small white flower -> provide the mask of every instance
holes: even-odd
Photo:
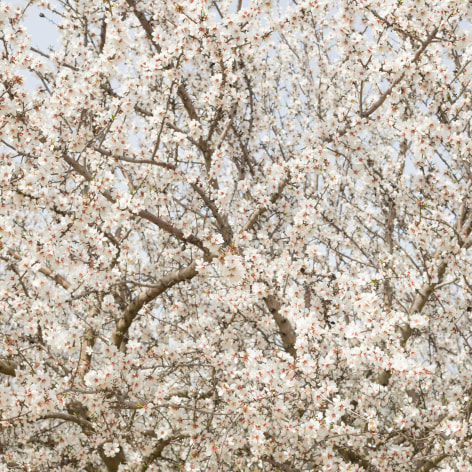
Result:
[[[103,445],[103,449],[105,456],[110,457],[115,457],[118,452],[119,452],[120,448],[119,444],[117,442],[113,442],[113,443],[108,442]]]

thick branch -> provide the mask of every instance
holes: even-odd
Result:
[[[56,282],[57,284],[61,286],[65,289],[67,290],[71,287],[71,283],[66,280],[65,278],[58,274],[53,272],[52,270],[46,267],[42,266],[39,270],[39,272]]]
[[[120,348],[122,342],[129,328],[143,306],[156,298],[165,291],[178,283],[192,279],[197,274],[196,263],[192,262],[188,267],[171,273],[161,279],[156,286],[148,289],[139,295],[129,304],[121,318],[118,321],[112,335],[112,343],[118,348]]]
[[[42,416],[41,419],[60,419],[78,424],[80,426],[84,429],[88,431],[93,431],[94,427],[93,423],[76,415],[71,414],[67,413],[57,412],[49,413]]]
[[[106,456],[103,449],[103,446],[100,446],[98,450],[99,454],[101,458],[105,464],[108,472],[117,472],[119,468],[120,464],[125,463],[126,459],[124,452],[121,445],[118,452],[115,456],[111,457]]]
[[[177,92],[183,104],[185,109],[192,120],[199,121],[199,118],[195,108],[193,104],[192,100],[189,95],[184,86],[182,84],[178,86]]]
[[[16,376],[15,366],[13,363],[0,359],[0,373],[5,375],[12,376]]]
[[[447,457],[447,455],[445,454],[440,454],[421,466],[415,471],[418,472],[428,472],[439,464],[443,459]]]
[[[106,18],[104,17],[102,20],[101,24],[100,33],[100,41],[98,47],[98,48],[100,55],[103,51],[106,42],[106,38],[107,26]]]
[[[161,51],[161,47],[155,43],[153,36],[153,30],[152,26],[142,11],[138,10],[136,5],[136,1],[132,0],[125,0],[131,8],[134,14],[140,23],[146,33],[148,38],[156,49],[159,54]]]
[[[78,376],[82,381],[91,364],[92,359],[92,355],[89,353],[89,349],[93,348],[96,338],[96,333],[92,327],[88,327],[85,332],[85,336],[82,342],[77,373]]]
[[[173,438],[169,438],[164,440],[159,440],[149,455],[144,458],[141,466],[138,470],[141,472],[145,472],[149,467],[156,459],[160,458],[165,447],[170,443]]]
[[[295,359],[297,354],[295,349],[296,335],[295,331],[289,320],[283,316],[280,312],[281,304],[274,295],[270,295],[264,299],[267,307],[272,315],[275,322],[279,330],[282,340],[283,345],[286,351]]]

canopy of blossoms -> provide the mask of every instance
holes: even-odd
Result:
[[[472,3],[464,0],[33,0],[27,3],[0,2],[0,471],[170,472],[175,471],[324,472],[471,471],[472,467],[472,311],[471,93]],[[57,41],[49,50],[38,48],[35,37],[42,28],[56,29]],[[24,23],[32,19],[37,27],[29,32]]]

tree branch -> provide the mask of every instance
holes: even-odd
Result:
[[[156,49],[159,54],[161,52],[161,48],[159,44],[155,43],[153,36],[153,30],[152,26],[148,20],[143,12],[137,9],[136,2],[135,0],[125,0],[131,8],[135,16],[136,17],[146,33],[147,37]]]
[[[264,299],[267,307],[272,315],[275,322],[279,330],[282,340],[283,345],[286,351],[295,359],[297,354],[295,347],[296,339],[296,334],[294,329],[289,320],[283,316],[280,312],[281,304],[275,296],[270,295]]]
[[[208,249],[205,248],[202,241],[194,235],[185,236],[183,232],[166,221],[147,210],[140,210],[136,215],[156,225],[165,231],[171,234],[179,240],[185,243],[189,243],[199,248],[208,256]],[[89,182],[93,180],[92,174],[84,167],[65,153],[63,153],[64,160],[77,172],[81,175]],[[106,199],[112,203],[116,203],[116,200],[109,191],[99,191]]]
[[[105,455],[102,445],[98,449],[99,454],[101,458],[105,464],[108,472],[117,472],[119,468],[120,464],[125,463],[126,459],[122,446],[119,446],[119,451],[115,456],[111,457]]]
[[[141,466],[138,470],[141,472],[145,472],[149,467],[156,459],[160,458],[164,449],[174,438],[170,438],[166,439],[162,439],[158,441],[156,445],[153,449],[150,454],[145,457]]]
[[[428,472],[439,464],[443,459],[447,457],[447,455],[445,454],[440,454],[421,466],[417,469],[416,468],[416,472]]]
[[[243,231],[248,231],[254,227],[258,220],[261,215],[266,212],[268,208],[260,206],[257,210],[256,209],[249,219],[246,224],[243,228]],[[275,203],[282,195],[284,189],[290,180],[288,176],[281,181],[277,190],[271,197],[270,200],[271,203]]]
[[[341,456],[346,462],[357,464],[364,468],[366,470],[371,470],[374,466],[364,459],[357,453],[347,448],[336,446],[334,448]],[[375,470],[379,470],[376,468],[372,469]]]
[[[129,304],[121,318],[118,320],[111,338],[112,343],[119,349],[129,328],[143,306],[156,298],[165,291],[178,283],[192,279],[198,273],[196,269],[196,263],[192,262],[188,267],[175,271],[162,278],[155,287],[150,288],[140,294]]]
[[[178,87],[177,92],[187,113],[191,119],[196,121],[200,121],[198,115],[191,99],[183,84],[180,84]]]
[[[94,424],[89,421],[78,416],[72,414],[59,412],[53,412],[42,415],[40,419],[61,419],[66,421],[75,423],[77,424],[86,430],[90,431],[94,431]]]
[[[12,376],[16,376],[16,372],[15,369],[16,365],[14,363],[1,359],[0,360],[0,373],[5,375]]]
[[[228,223],[227,217],[220,214],[215,204],[205,193],[201,187],[197,184],[191,184],[192,188],[197,192],[212,213],[216,220],[217,225],[223,237],[225,244],[230,245],[232,241],[233,237],[233,233],[232,229]]]
[[[43,266],[41,266],[38,271],[52,280],[54,280],[57,284],[68,290],[72,284],[68,281],[62,276],[54,272],[50,268]],[[19,260],[22,258],[19,252],[15,250],[9,250],[8,253],[16,259]]]
[[[436,276],[437,282],[428,285],[417,291],[416,295],[408,311],[408,315],[411,316],[416,313],[421,313],[426,304],[436,288],[441,285],[447,268],[447,262],[443,260],[438,267]],[[460,231],[468,237],[464,242],[461,238],[458,238],[458,247],[467,249],[472,243],[472,236],[471,232],[472,228],[472,217],[467,221],[464,222]],[[409,324],[405,324],[399,327],[403,345],[405,345],[413,333],[413,331]],[[386,386],[388,384],[391,374],[387,369],[378,374],[376,381],[378,384]],[[464,216],[459,217],[464,221]]]
[[[403,79],[405,75],[404,71],[390,86],[369,109],[364,112],[360,112],[360,116],[364,118],[367,117],[376,111],[385,101],[392,92],[396,85],[398,85]],[[421,47],[419,48],[414,57],[412,62],[416,64],[424,51],[434,38],[440,28],[436,27],[433,30],[422,43]]]

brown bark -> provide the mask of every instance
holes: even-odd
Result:
[[[280,312],[281,304],[275,296],[270,295],[264,299],[267,307],[272,315],[281,336],[283,345],[285,350],[295,359],[296,359],[297,354],[295,346],[296,340],[296,333],[292,325],[288,319],[283,316]]]

